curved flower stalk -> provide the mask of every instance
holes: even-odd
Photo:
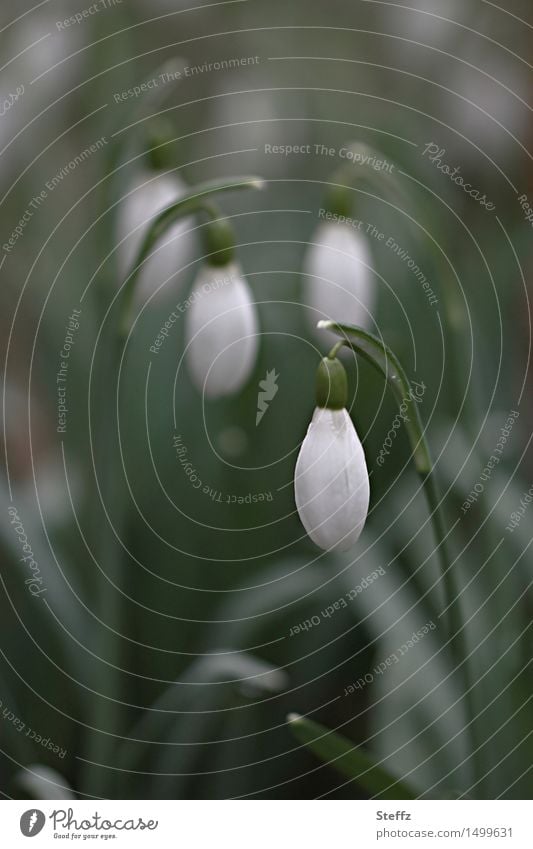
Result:
[[[187,363],[192,378],[198,389],[211,399],[218,398],[238,392],[248,379],[255,365],[258,347],[258,321],[251,291],[236,262],[231,260],[223,265],[206,264],[199,273],[189,299],[191,303],[187,313],[186,324]]]
[[[187,189],[186,185],[177,174],[152,172],[144,167],[136,177],[130,192],[124,199],[118,214],[117,225],[118,260],[121,280],[125,278],[135,259],[150,227],[151,220],[172,203],[183,196]],[[140,273],[135,296],[136,302],[142,303],[163,284],[168,280],[174,294],[176,290],[175,280],[179,278],[179,269],[187,265],[193,257],[193,238],[187,232],[187,225],[179,220],[170,228],[166,235],[165,244],[161,245],[148,257]],[[161,294],[169,290],[165,287],[161,289]]]
[[[342,315],[346,320],[365,327],[372,326],[372,316],[377,304],[377,292],[372,271],[372,259],[366,238],[361,232],[345,221],[331,220],[320,223],[312,238],[304,259],[305,285],[306,290],[305,303],[311,308],[306,312],[315,330],[317,319],[330,319],[334,316]]]
[[[460,595],[456,582],[454,566],[448,553],[447,534],[442,514],[441,502],[435,481],[430,453],[417,405],[410,383],[397,357],[380,339],[361,328],[329,321],[319,321],[319,328],[334,332],[340,340],[330,353],[330,357],[334,356],[341,346],[347,346],[372,364],[386,379],[400,407],[405,404],[407,409],[402,416],[412,449],[414,462],[422,482],[436,539],[445,597],[445,607],[443,613],[447,622],[448,640],[456,674],[462,677],[465,703],[472,743],[472,753],[479,777],[483,781],[484,771],[480,751],[483,745],[478,741],[477,714],[473,700],[471,679],[463,620],[460,607]]]
[[[324,550],[336,549],[347,550],[357,542],[366,521],[369,502],[369,478],[363,449],[355,428],[346,409],[347,382],[344,368],[338,359],[332,356],[322,359],[317,372],[317,406],[307,433],[300,450],[295,471],[295,501],[301,521],[311,539]]]
[[[123,340],[130,330],[132,318],[131,314],[137,288],[144,267],[154,248],[181,218],[202,213],[213,220],[218,219],[218,212],[211,202],[211,197],[222,192],[253,188],[258,189],[264,188],[264,181],[256,177],[242,177],[207,181],[192,188],[154,217],[144,236],[123,287],[122,302],[122,315],[118,333]],[[215,244],[213,254],[217,254],[221,262],[228,262],[230,251],[218,250],[219,245]]]

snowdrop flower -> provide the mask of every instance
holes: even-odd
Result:
[[[175,174],[153,172],[144,168],[138,175],[128,195],[124,198],[118,215],[117,232],[119,275],[120,283],[129,274],[142,243],[154,218],[167,207],[180,198],[186,188],[184,182]],[[136,298],[141,304],[167,280],[167,285],[162,287],[159,294],[164,294],[170,290],[175,295],[179,269],[184,267],[192,260],[194,238],[186,231],[191,227],[187,222],[179,221],[166,233],[164,241],[144,263],[136,288]]]
[[[13,57],[18,57],[13,64],[17,74],[22,76],[24,84],[28,86],[36,77],[40,97],[47,96],[56,98],[73,88],[80,76],[84,60],[81,50],[84,44],[82,28],[73,27],[64,32],[56,27],[55,21],[69,16],[68,3],[63,3],[52,12],[37,12],[20,20],[14,29],[10,51]],[[39,112],[47,104],[41,102]],[[87,31],[85,43],[89,41]]]
[[[369,478],[363,448],[346,408],[347,382],[344,368],[338,359],[325,357],[321,362],[317,374],[317,406],[307,433],[300,450],[295,471],[295,501],[301,521],[310,538],[322,549],[347,550],[355,544],[361,533],[367,516],[369,501]]]
[[[2,107],[0,111],[0,148],[10,145],[2,154],[2,171],[8,176],[10,168],[20,169],[17,165],[34,145],[36,128],[45,138],[50,129],[59,140],[62,129],[67,129],[68,108],[72,103],[72,97],[62,97],[76,86],[82,72],[85,54],[80,50],[82,46],[82,28],[74,27],[63,33],[56,28],[55,21],[68,17],[71,13],[66,2],[59,5],[54,4],[54,11],[32,11],[31,15],[22,15],[14,20],[7,45],[3,43],[4,61],[0,83]],[[16,102],[4,113],[5,98],[23,92]],[[80,152],[62,145],[65,161]],[[33,120],[41,113],[37,121]]]
[[[254,367],[258,346],[258,323],[250,289],[236,262],[231,261],[223,265],[206,264],[199,274],[187,303],[186,328],[187,360],[190,373],[198,389],[210,398],[217,398],[238,392],[247,380]]]
[[[306,294],[303,301],[310,308],[307,313],[315,331],[317,319],[339,320],[367,328],[372,325],[372,316],[376,303],[376,291],[371,269],[372,261],[366,239],[362,233],[346,222],[334,220],[320,222],[305,256],[304,265]]]

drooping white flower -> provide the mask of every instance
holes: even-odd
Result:
[[[372,260],[366,238],[361,232],[345,222],[325,221],[318,226],[306,253],[304,261],[304,288],[303,303],[310,308],[306,312],[314,331],[319,318],[353,324],[367,328],[372,327],[372,316],[376,306],[376,286],[372,271]]]
[[[258,322],[251,292],[237,264],[233,262],[223,266],[205,265],[198,276],[188,301],[189,306],[186,317],[187,360],[190,373],[199,390],[212,399],[236,393],[245,383],[254,367],[258,346]]]
[[[326,359],[321,362],[322,373],[317,378],[329,380],[331,384],[321,393],[317,383],[317,401],[324,406],[317,406],[307,433],[300,450],[295,471],[295,499],[298,512],[303,525],[311,539],[324,550],[336,549],[347,550],[355,544],[361,533],[366,520],[369,502],[369,478],[363,449],[355,428],[345,407],[345,379],[344,370],[338,360]]]
[[[186,188],[183,182],[176,174],[156,173],[143,169],[138,175],[129,193],[124,198],[119,212],[117,224],[118,261],[121,284],[130,270],[153,219],[167,207],[180,198]],[[179,271],[192,260],[194,239],[188,231],[191,225],[183,221],[179,221],[166,232],[163,241],[157,244],[153,253],[143,265],[136,287],[136,298],[138,303],[142,303],[163,284],[168,281],[160,290],[161,295],[171,291],[174,296],[181,282]]]

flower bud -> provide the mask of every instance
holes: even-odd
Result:
[[[345,369],[341,362],[336,358],[328,357],[324,357],[321,361],[318,367],[316,377],[316,401],[318,407],[326,407],[330,409],[342,409],[346,406],[347,398],[347,378]]]
[[[325,319],[354,324],[367,329],[372,326],[372,315],[377,302],[375,282],[372,278],[372,261],[366,238],[354,227],[344,222],[330,221],[319,224],[304,259],[305,285],[304,303],[312,309],[307,310],[309,320],[315,330],[318,319]]]
[[[255,364],[258,346],[258,324],[251,292],[246,281],[242,276],[237,262],[226,265],[205,265],[198,277],[188,300],[189,306],[186,318],[186,335],[188,368],[198,389],[210,398],[217,398],[238,392],[250,376]]]
[[[317,407],[299,453],[295,473],[295,499],[298,512],[305,529],[312,540],[324,550],[334,549],[347,550],[355,544],[361,533],[366,520],[369,502],[369,478],[362,446],[354,426],[344,405],[346,397],[346,377],[343,366],[338,360],[326,358],[320,364],[317,375]]]

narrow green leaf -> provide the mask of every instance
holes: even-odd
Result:
[[[464,637],[462,633],[463,625],[458,605],[455,603],[459,595],[447,543],[447,533],[442,511],[442,505],[432,469],[432,462],[428,444],[418,408],[420,397],[413,392],[410,382],[397,357],[382,340],[359,327],[323,320],[318,322],[318,328],[329,330],[337,334],[341,340],[336,347],[343,345],[352,349],[373,365],[383,376],[391,388],[399,407],[401,417],[411,444],[414,462],[422,483],[436,540],[446,598],[447,617],[449,634],[456,667],[463,666],[463,674],[466,675],[466,664],[462,665],[467,652],[461,644]],[[465,688],[467,693],[471,687],[469,683]]]
[[[220,702],[230,704],[235,698],[250,701],[281,692],[288,686],[287,673],[245,652],[229,652],[198,657],[185,672],[180,680],[168,686],[150,709],[144,711],[140,719],[119,749],[118,760],[120,768],[129,770],[139,766],[139,762],[168,739],[170,746],[170,770],[176,758],[176,748],[171,745],[179,739],[185,751],[187,742],[194,736],[194,729],[198,728],[197,739],[202,740],[201,730],[220,709]]]
[[[290,714],[287,718],[289,727],[297,739],[307,747],[322,761],[349,778],[355,780],[360,787],[373,796],[378,796],[382,799],[392,799],[396,800],[417,798],[415,791],[404,782],[373,762],[372,757],[345,738],[333,732],[321,725],[297,714]]]

